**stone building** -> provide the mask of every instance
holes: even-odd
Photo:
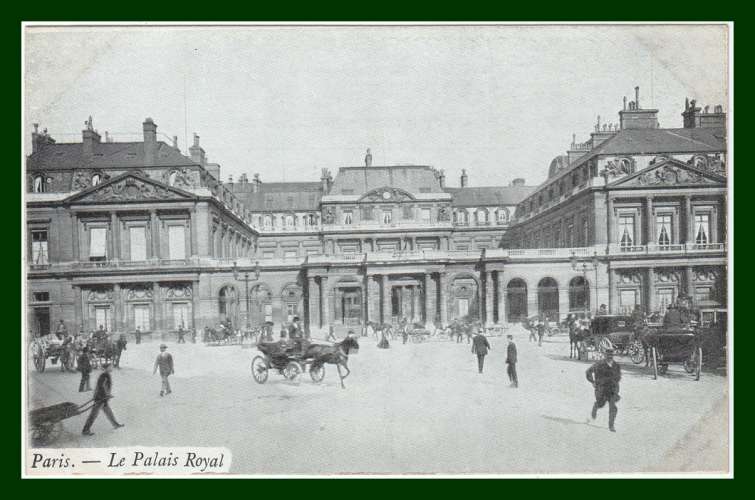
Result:
[[[157,126],[149,117],[143,124],[144,141],[122,144],[101,138],[88,119],[80,143],[61,144],[35,126],[26,167],[27,277],[28,326],[34,334],[46,333],[61,318],[73,329],[95,330],[100,324],[112,331],[172,332],[181,326],[202,328],[228,318],[240,326],[270,321],[280,325],[299,315],[315,335],[333,325],[343,329],[403,318],[428,323],[467,317],[492,325],[519,321],[537,314],[557,319],[571,312],[590,312],[605,303],[613,313],[627,311],[638,305],[649,311],[659,310],[682,293],[693,297],[697,305],[712,311],[726,306],[726,122],[722,107],[700,109],[694,101],[685,103],[682,128],[659,128],[656,110],[640,107],[638,88],[633,102],[623,104],[617,125],[597,123],[587,142],[572,141],[570,149],[550,163],[547,180],[535,188],[516,178],[507,186],[471,186],[466,169],[462,169],[457,187],[447,185],[445,172],[423,165],[375,166],[369,150],[363,166],[340,167],[334,174],[324,168],[318,182],[264,182],[259,175],[220,182],[220,165],[209,163],[197,135],[185,156],[176,145],[157,141]]]

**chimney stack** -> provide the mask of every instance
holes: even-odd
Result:
[[[172,139],[173,141],[173,148],[180,151],[178,145],[178,137],[174,135]]]
[[[641,109],[640,105],[639,96],[639,86],[636,86],[635,89],[635,99],[636,109]]]
[[[515,178],[510,182],[510,186],[516,187],[520,187],[525,185],[525,179],[523,178]]]
[[[93,121],[90,115],[88,119],[85,123],[85,128],[82,132],[83,142],[83,150],[85,155],[89,156],[93,155],[94,151],[94,145],[95,143],[99,144],[101,139],[100,135],[97,132],[93,127]]]
[[[468,176],[465,169],[462,169],[462,172],[460,180],[461,187],[464,188],[468,186]]]
[[[193,161],[203,166],[207,163],[205,151],[200,147],[199,139],[200,139],[199,135],[195,132],[193,135],[193,145],[189,149],[190,156]]]
[[[439,174],[438,177],[440,185],[441,188],[445,188],[445,173],[443,169],[439,170]]]
[[[706,106],[702,109],[697,106],[696,100],[691,100],[687,99],[685,102],[685,110],[682,114],[683,118],[683,124],[684,128],[726,128],[726,115],[723,111],[723,107],[719,105],[714,106],[713,112],[710,112],[710,106]]]
[[[40,133],[38,129],[39,125],[38,123],[33,123],[34,130],[32,133],[32,153],[39,151],[43,145],[48,144],[54,144],[55,140],[47,134],[47,129],[45,129]]]
[[[147,117],[143,123],[144,151],[144,162],[145,166],[151,166],[155,164],[157,148],[157,126],[152,119],[152,118]]]
[[[261,183],[260,175],[259,173],[255,173],[253,177],[253,181],[252,192],[255,193],[259,193],[262,182]]]
[[[659,127],[657,117],[658,109],[641,109],[639,101],[639,86],[635,86],[635,101],[629,102],[628,109],[625,104],[625,109],[619,112],[620,120],[620,130],[631,129],[653,129]]]
[[[364,159],[366,168],[367,167],[370,167],[372,164],[372,157],[370,149],[369,148],[366,150],[366,154]]]

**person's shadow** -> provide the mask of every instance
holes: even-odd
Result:
[[[589,427],[600,428],[604,428],[606,427],[595,424],[591,419],[586,419],[583,421],[579,421],[561,417],[556,417],[545,415],[539,415],[544,419],[564,424],[571,425],[584,425]]]

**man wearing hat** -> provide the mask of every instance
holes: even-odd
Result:
[[[108,419],[115,429],[125,426],[117,422],[109,406],[109,401],[112,397],[112,382],[111,373],[113,368],[109,362],[103,365],[103,371],[98,378],[93,398],[94,404],[90,413],[85,423],[82,434],[86,436],[90,436],[94,434],[90,429],[98,415],[100,410],[104,412]]]
[[[161,397],[172,392],[170,386],[168,378],[170,375],[174,374],[173,359],[171,354],[166,352],[167,348],[166,344],[160,344],[160,353],[157,357],[154,365],[153,374],[155,374],[159,368],[162,384],[160,394]]]
[[[478,363],[478,371],[481,375],[483,372],[484,359],[490,349],[490,345],[487,339],[480,328],[477,333],[474,337],[472,343],[472,353],[476,354]]]
[[[77,369],[81,374],[81,378],[79,388],[79,392],[86,392],[91,390],[90,383],[90,374],[92,370],[89,354],[89,348],[85,346],[82,351],[77,360]]]
[[[511,383],[511,387],[516,388],[518,387],[518,378],[516,370],[517,356],[517,349],[515,344],[513,340],[513,335],[507,335],[508,340],[507,353],[507,357],[505,362],[507,365],[507,373]]]
[[[594,421],[597,417],[597,410],[603,407],[608,401],[609,407],[609,431],[615,432],[614,425],[618,410],[616,403],[620,400],[619,391],[619,384],[621,377],[621,371],[619,365],[613,359],[614,349],[608,349],[604,351],[605,358],[593,364],[586,372],[587,380],[594,386],[595,396],[595,402],[592,409],[591,416]]]

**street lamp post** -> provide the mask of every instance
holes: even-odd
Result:
[[[259,280],[260,271],[259,268],[259,261],[256,262],[253,270],[254,277],[250,279],[250,274],[248,270],[243,272],[243,278],[239,278],[239,271],[236,260],[233,263],[233,270],[234,280],[239,281],[245,281],[245,295],[246,317],[246,327],[247,331],[251,329],[250,320],[250,313],[249,290],[249,282]]]

